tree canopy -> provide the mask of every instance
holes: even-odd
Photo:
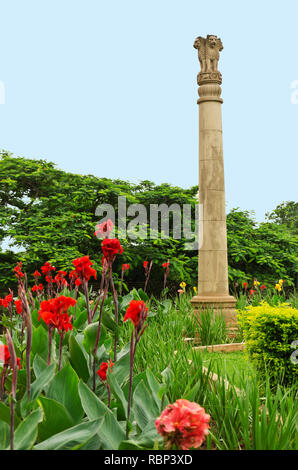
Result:
[[[118,218],[118,196],[125,196],[128,204],[142,204],[149,211],[152,204],[179,204],[190,204],[193,216],[197,202],[198,187],[186,189],[172,186],[166,183],[157,185],[149,181],[142,181],[137,184],[90,175],[74,174],[60,170],[52,163],[45,160],[16,157],[3,150],[0,161],[0,291],[4,292],[15,283],[12,270],[17,261],[22,261],[31,282],[34,270],[49,261],[60,269],[69,270],[72,266],[72,260],[86,254],[94,261],[96,269],[101,270],[101,255],[100,242],[94,235],[95,227],[99,220],[95,213],[97,205],[111,203]],[[227,217],[230,282],[250,280],[256,277],[265,282],[273,283],[280,278],[285,279],[290,286],[295,284],[297,273],[297,248],[298,242],[297,229],[297,203],[289,202],[278,206],[265,223],[257,224],[250,212],[233,209]],[[122,263],[130,263],[131,267],[126,277],[131,285],[143,283],[143,260],[153,260],[152,279],[162,287],[162,263],[169,259],[171,263],[170,280],[175,287],[183,280],[192,286],[196,286],[197,272],[197,250],[185,250],[185,239],[178,240],[173,237],[173,232],[171,228],[169,238],[144,239],[140,236],[134,240],[126,239],[121,240],[124,250],[123,256],[118,257],[115,271],[120,272]],[[161,220],[159,220],[159,236],[161,232]]]

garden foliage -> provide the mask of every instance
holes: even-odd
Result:
[[[259,306],[250,306],[239,313],[238,318],[242,328],[247,350],[251,359],[256,365],[258,369],[264,376],[269,373],[274,381],[282,382],[287,385],[297,383],[298,377],[298,370],[297,365],[290,361],[293,350],[291,346],[292,342],[298,340],[298,310],[285,303],[273,306],[263,301]]]
[[[72,260],[86,254],[94,261],[95,268],[100,272],[101,268],[98,251],[98,241],[93,235],[98,218],[94,213],[98,204],[109,203],[115,208],[116,220],[118,215],[118,196],[126,196],[127,205],[135,203],[144,205],[149,215],[150,204],[190,204],[194,215],[197,198],[197,187],[184,189],[166,184],[156,185],[148,180],[135,184],[120,180],[112,180],[100,176],[73,174],[57,169],[53,163],[43,160],[14,157],[6,152],[2,152],[0,162],[0,247],[0,294],[7,293],[9,287],[13,288],[17,285],[11,269],[21,260],[31,281],[35,267],[49,261],[60,269],[69,270]],[[251,281],[256,277],[266,284],[272,284],[281,278],[285,280],[287,286],[293,286],[297,281],[297,255],[298,237],[295,229],[295,216],[297,205],[291,202],[279,208],[266,223],[256,224],[251,213],[237,209],[232,210],[227,217],[229,265],[229,273],[231,285],[235,282]],[[119,268],[122,262],[130,263],[131,268],[126,275],[126,283],[130,286],[143,286],[142,260],[153,260],[151,279],[147,290],[156,294],[160,293],[162,284],[163,274],[159,267],[167,259],[171,259],[171,270],[168,282],[168,286],[176,291],[177,285],[182,280],[191,285],[196,285],[197,277],[197,251],[184,251],[185,240],[175,240],[171,229],[169,238],[121,240],[126,255],[115,261],[115,273],[120,272]]]

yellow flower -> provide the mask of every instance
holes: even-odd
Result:
[[[185,282],[181,282],[180,285],[180,286],[183,290],[184,288],[185,290],[186,284]]]
[[[275,288],[277,291],[281,291],[282,288],[280,284],[276,284],[275,287]]]
[[[279,285],[281,285],[281,287],[284,282],[284,280],[280,279],[279,281]]]
[[[254,282],[254,286],[258,286],[260,283],[260,281],[259,283],[256,279]]]
[[[195,286],[194,285],[193,289],[196,294],[197,292],[197,287]]]

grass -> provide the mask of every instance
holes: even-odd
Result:
[[[149,368],[160,382],[164,384],[169,402],[172,403],[181,397],[200,404],[211,416],[211,429],[205,445],[206,449],[231,450],[249,449],[270,450],[279,449],[283,450],[296,449],[298,436],[297,430],[298,414],[297,390],[278,387],[272,391],[268,379],[265,383],[259,381],[257,374],[244,352],[223,353],[194,350],[191,343],[184,341],[185,337],[195,337],[198,328],[187,296],[183,296],[171,302],[167,302],[167,308],[162,308],[152,304],[149,310],[155,315],[147,319],[149,324],[137,348],[134,373],[138,374]],[[125,324],[122,340],[124,345],[129,339],[130,328]],[[228,389],[222,380],[214,382],[211,378],[214,373],[230,382]],[[207,368],[207,373],[203,372],[203,366]]]
[[[196,354],[201,354],[202,362],[203,366],[208,368],[210,364],[212,370],[220,370],[220,375],[225,378],[231,383],[240,389],[243,379],[243,375],[247,376],[253,381],[256,377],[256,373],[253,366],[248,360],[244,352],[230,352],[226,353],[222,352],[218,352],[198,351],[197,349]]]

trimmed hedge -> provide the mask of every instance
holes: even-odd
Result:
[[[291,362],[291,355],[293,352],[291,345],[292,341],[298,340],[298,309],[292,308],[289,304],[285,303],[275,306],[271,306],[266,302],[262,302],[260,306],[251,306],[240,312],[238,318],[240,324],[242,328],[247,351],[251,360],[255,364],[262,376],[267,369],[275,382],[281,382],[286,385],[297,383],[298,375],[298,365]]]

